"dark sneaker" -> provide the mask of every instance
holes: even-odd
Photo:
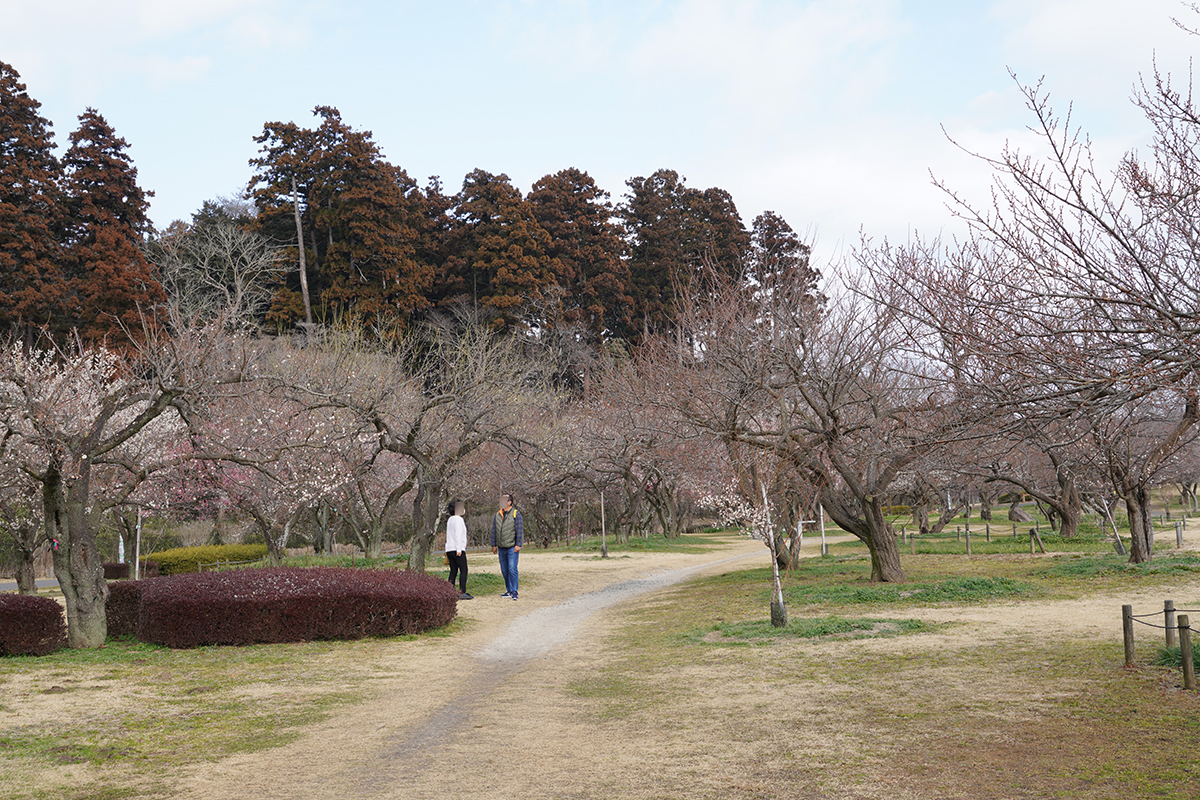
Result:
[[[458,599],[465,600],[474,599],[472,595],[468,593],[462,592],[458,594]]]
[[[518,600],[518,595],[517,593],[513,593],[510,595],[511,599],[515,601]]]
[[[514,595],[510,592],[507,591],[500,596],[503,597],[508,598],[513,596]]]

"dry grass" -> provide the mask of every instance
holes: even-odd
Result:
[[[463,605],[452,636],[275,649],[239,664],[257,649],[218,651],[227,662],[207,666],[166,650],[141,664],[65,663],[0,671],[0,789],[7,797],[354,798],[721,798],[880,798],[1192,798],[1200,781],[1200,698],[1180,689],[1179,673],[1147,665],[1128,672],[1121,665],[1119,605],[1150,611],[1170,597],[1181,607],[1200,605],[1200,583],[1193,572],[1095,580],[1033,575],[1046,560],[996,556],[956,562],[921,556],[906,562],[916,582],[957,564],[962,572],[1033,581],[1039,593],[989,602],[920,604],[910,597],[893,608],[830,603],[791,607],[792,616],[919,619],[924,627],[874,638],[792,636],[747,642],[739,636],[708,636],[725,624],[766,617],[765,585],[742,579],[742,567],[762,567],[762,546],[730,539],[722,553],[642,553],[601,562],[553,552],[523,553],[521,567],[530,580],[518,604],[488,594]],[[740,552],[747,560],[707,570],[708,577],[636,599],[588,618],[568,645],[521,664],[496,664],[476,657],[515,618],[631,577],[710,562]],[[133,705],[163,723],[123,746],[136,748],[166,732],[169,742],[141,760],[116,751],[71,765],[34,757],[34,744],[4,745],[16,725],[60,731],[59,745],[119,746],[87,732]],[[235,730],[263,732],[262,746],[218,734],[221,726],[197,713],[202,701],[243,711]],[[859,581],[840,567],[796,581]],[[1147,664],[1154,632],[1139,631],[1139,647]],[[471,571],[495,571],[489,558],[481,556]],[[69,691],[45,694],[55,684]]]

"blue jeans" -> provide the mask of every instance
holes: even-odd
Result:
[[[518,564],[519,552],[513,547],[499,547],[498,554],[501,572],[504,579],[506,591],[512,594],[518,594]]]

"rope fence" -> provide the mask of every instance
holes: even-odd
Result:
[[[1190,626],[1189,613],[1200,613],[1198,609],[1176,609],[1173,600],[1166,600],[1161,614],[1163,624],[1146,621],[1152,618],[1156,619],[1161,615],[1157,612],[1148,614],[1134,615],[1132,605],[1122,605],[1122,619],[1125,660],[1125,666],[1131,668],[1135,666],[1134,631],[1134,623],[1165,631],[1166,648],[1180,647],[1184,689],[1189,690],[1196,690],[1195,669],[1191,636],[1193,630]]]

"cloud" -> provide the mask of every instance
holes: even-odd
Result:
[[[67,90],[76,95],[90,95],[131,79],[154,91],[191,83],[203,76],[218,59],[227,61],[230,52],[252,55],[261,50],[293,43],[306,32],[310,15],[321,6],[313,3],[290,4],[282,0],[114,0],[102,4],[89,0],[57,0],[51,3],[25,3],[20,0],[0,0],[0,12],[7,20],[0,32],[0,48],[22,74],[34,77],[51,91]]]

